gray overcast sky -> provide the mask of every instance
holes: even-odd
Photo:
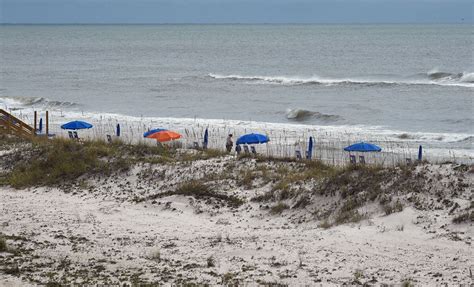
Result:
[[[7,23],[473,23],[474,5],[472,0],[295,0],[0,0],[0,23]]]

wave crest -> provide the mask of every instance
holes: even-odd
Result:
[[[54,108],[71,107],[77,106],[77,104],[72,102],[64,101],[60,101],[50,100],[46,98],[40,97],[0,97],[0,106],[3,106],[15,109],[19,108],[34,107]]]
[[[228,80],[252,82],[273,84],[290,85],[324,85],[328,86],[333,85],[358,85],[375,86],[398,85],[429,85],[452,86],[457,86],[474,88],[474,73],[464,72],[466,73],[451,73],[435,71],[430,71],[430,72],[409,77],[394,77],[366,78],[362,77],[346,78],[331,78],[316,76],[302,78],[304,77],[272,76],[250,76],[233,74],[227,75],[223,75],[210,73],[208,77],[218,80]]]
[[[463,73],[460,79],[461,82],[472,83],[474,83],[474,73]]]
[[[334,121],[340,119],[340,116],[336,115],[325,114],[317,112],[296,108],[298,109],[287,109],[286,112],[286,118],[290,120],[300,121],[304,121],[312,119],[317,119],[325,121]]]

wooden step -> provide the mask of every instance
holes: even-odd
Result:
[[[23,137],[32,137],[36,135],[34,128],[24,122],[11,114],[0,108],[0,132],[5,133],[12,134]]]

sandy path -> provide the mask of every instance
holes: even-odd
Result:
[[[424,285],[445,283],[472,284],[468,268],[473,269],[473,248],[462,241],[453,241],[425,230],[421,224],[413,224],[426,216],[421,212],[407,207],[403,212],[373,219],[357,225],[345,225],[325,230],[318,228],[316,222],[293,224],[283,217],[271,216],[248,203],[235,212],[223,209],[196,214],[189,199],[181,197],[163,198],[159,204],[145,204],[121,203],[70,195],[54,190],[18,191],[2,188],[0,192],[0,232],[9,235],[24,236],[24,240],[8,240],[9,245],[34,249],[22,255],[22,260],[16,260],[8,254],[0,252],[0,263],[18,262],[23,278],[43,282],[64,280],[78,282],[102,282],[135,281],[168,282],[191,281],[215,284],[233,280],[288,283],[292,285],[321,283],[338,284],[353,282],[357,278],[360,282],[397,283],[408,280]],[[0,278],[0,285],[7,285],[7,276]],[[208,259],[211,255],[216,266],[208,266]],[[465,232],[472,233],[472,227],[465,225]],[[439,221],[443,220],[444,214],[439,213]]]

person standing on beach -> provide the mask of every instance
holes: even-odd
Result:
[[[229,134],[226,141],[226,148],[227,152],[231,152],[233,145],[232,136],[234,135],[230,134]]]

